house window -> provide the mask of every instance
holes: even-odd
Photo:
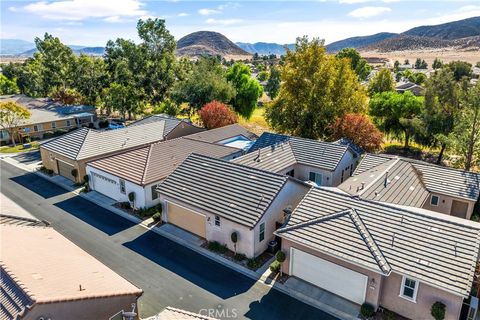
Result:
[[[294,169],[291,170],[286,173],[287,177],[288,176],[294,177]]]
[[[38,125],[34,125],[33,128],[36,133],[37,131],[38,133],[39,129]]]
[[[439,201],[439,197],[434,195],[432,195],[431,198],[430,204],[433,206],[438,206]]]
[[[418,281],[416,280],[410,279],[412,278],[403,277],[401,289],[400,296],[406,299],[413,301],[415,302],[418,289]]]
[[[315,182],[318,186],[322,185],[322,174],[313,172],[310,172],[309,175],[309,180]]]
[[[120,180],[120,191],[122,194],[126,194],[125,182],[124,180]]]
[[[70,120],[66,120],[66,125],[67,127],[71,126],[71,121]]]
[[[54,130],[56,127],[56,122],[52,122],[51,125],[51,126]]]
[[[220,227],[221,223],[220,220],[220,216],[216,215],[215,218],[215,226]]]
[[[152,200],[154,200],[158,198],[158,194],[156,190],[157,185],[155,185],[151,187],[152,196]]]
[[[259,231],[259,242],[262,242],[264,240],[265,236],[265,222],[263,222],[260,224]]]

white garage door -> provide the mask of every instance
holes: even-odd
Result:
[[[317,257],[294,248],[291,248],[291,275],[295,276],[344,298],[359,304],[364,303],[368,278],[367,276],[335,264]]]
[[[94,190],[100,193],[113,199],[118,201],[119,191],[119,183],[102,175],[92,172],[93,184],[93,186]]]

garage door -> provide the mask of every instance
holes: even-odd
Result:
[[[58,160],[57,159],[57,164],[59,175],[60,175],[69,179],[73,181],[75,181],[75,177],[72,175],[72,171],[74,168],[74,166],[62,161]]]
[[[93,184],[93,189],[98,192],[106,196],[118,201],[119,186],[117,182],[104,176],[94,172],[92,172]]]
[[[179,227],[197,235],[201,237],[206,238],[206,218],[204,215],[197,213],[193,211],[177,205],[168,202],[167,207],[167,222],[175,225]]]
[[[294,248],[291,248],[291,275],[295,276],[344,298],[359,304],[361,304],[365,301],[365,297],[368,277],[364,275],[343,267],[317,257]]]

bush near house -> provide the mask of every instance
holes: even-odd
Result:
[[[212,101],[212,102],[205,104],[202,108],[198,113],[204,125],[208,129],[213,129],[236,123],[238,122],[238,118],[234,111],[224,104],[220,102],[216,101]]]
[[[255,270],[260,267],[260,265],[259,261],[255,258],[252,258],[248,259],[247,263],[247,267],[253,270]]]
[[[52,175],[54,171],[50,169],[48,169],[44,166],[41,166],[39,169],[39,171],[48,175]]]
[[[361,305],[360,314],[363,319],[367,319],[372,318],[375,312],[374,308],[371,304],[365,303],[364,303]]]
[[[226,253],[228,249],[226,244],[222,244],[216,241],[213,241],[208,243],[208,249],[215,252],[222,254]]]
[[[441,320],[445,319],[446,307],[444,303],[438,301],[434,303],[431,308],[431,314],[434,318],[436,320]]]
[[[161,220],[161,216],[162,216],[161,212],[156,212],[152,217],[155,222],[159,222]]]
[[[276,260],[271,263],[269,268],[272,273],[278,273],[280,271],[281,263],[278,261]]]
[[[236,253],[233,258],[236,261],[242,261],[246,259],[246,255],[245,254],[237,253]]]

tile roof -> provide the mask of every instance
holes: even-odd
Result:
[[[183,310],[171,307],[167,307],[161,312],[157,315],[150,318],[144,319],[147,320],[216,320],[216,319],[199,314],[190,312]]]
[[[352,195],[360,196],[360,198],[408,206],[418,207],[422,207],[430,194],[423,181],[421,172],[409,162],[398,159],[392,159],[382,164],[374,167],[360,174],[355,175],[338,186],[338,188]]]
[[[238,124],[232,124],[226,126],[197,133],[186,136],[185,137],[190,139],[197,140],[214,143],[218,143],[225,140],[241,135],[250,140],[254,140],[258,137],[255,134],[249,131],[245,128]]]
[[[165,136],[169,134],[178,124],[183,123],[193,126],[189,121],[179,119],[175,117],[165,114],[160,114],[156,115],[152,115],[137,121],[129,125],[130,127],[135,126],[141,125],[149,123],[160,122],[164,122],[164,134]]]
[[[86,159],[111,153],[130,149],[159,141],[164,140],[165,121],[158,121],[135,126],[129,126],[114,130],[99,131],[94,129],[82,128],[71,132],[61,136],[43,144],[41,148],[49,150],[74,160],[79,160]]]
[[[268,168],[275,167],[275,164],[277,156],[289,158],[288,164],[294,159],[299,164],[317,167],[329,171],[334,171],[349,148],[347,145],[319,141],[317,140],[307,139],[290,136],[264,132],[256,141],[249,150],[247,155],[236,161],[237,162],[262,168],[269,170]],[[253,160],[257,157],[251,153],[260,153],[260,157],[261,161],[255,164]],[[262,157],[264,153],[268,154],[276,154],[273,156]]]
[[[286,143],[270,146],[260,149],[255,152],[251,152],[232,160],[233,162],[240,164],[273,172],[279,172],[297,163],[296,159],[290,144]]]
[[[312,188],[293,212],[286,226],[276,231],[279,236],[304,245],[349,262],[374,270],[380,268],[384,274],[389,270],[398,274],[411,276],[431,285],[465,297],[469,295],[480,246],[480,224],[462,219],[433,212],[408,210],[382,203],[357,198],[322,188]]]
[[[8,275],[0,265],[0,319],[15,319],[23,314],[29,307],[33,305],[33,302],[25,291],[23,291],[21,287],[17,285],[13,279]]]
[[[10,215],[0,214],[0,224],[4,224],[22,226],[41,226],[45,227],[51,225],[46,221],[42,221],[30,218],[24,217],[14,216]]]
[[[0,243],[1,257],[0,266],[15,282],[35,304],[71,300],[76,300],[125,295],[133,295],[140,296],[142,291],[74,244],[50,227],[35,227],[0,224],[0,231],[3,239]]]
[[[162,180],[178,167],[185,158],[192,153],[196,153],[218,158],[223,158],[239,152],[238,149],[206,142],[188,139],[182,137],[180,138],[155,143],[142,148],[129,151],[97,160],[88,163],[88,165],[124,179],[139,185],[145,185]]]
[[[159,185],[158,190],[161,194],[202,209],[248,227],[253,228],[274,200],[289,178],[285,176],[237,164],[227,161],[196,154],[192,154],[184,160],[180,166]]]
[[[428,191],[455,197],[465,198],[471,201],[477,201],[480,193],[480,174],[427,163],[422,161],[415,160],[388,155],[384,155],[366,154],[354,172],[354,176],[359,175],[377,166],[384,164],[393,159],[399,159],[403,162],[409,162],[415,168],[425,187]]]

